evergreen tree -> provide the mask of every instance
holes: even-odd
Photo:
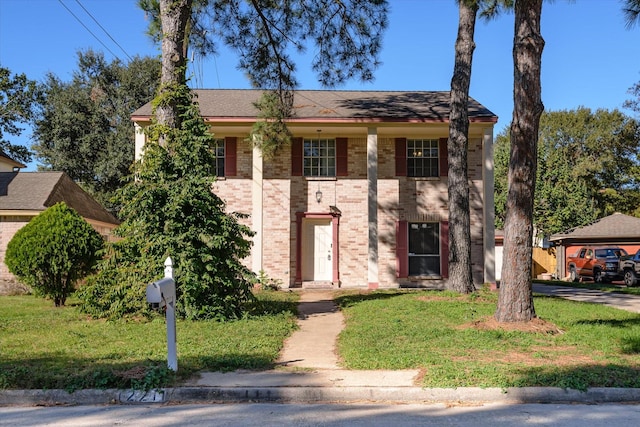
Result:
[[[165,258],[171,256],[176,266],[175,272],[177,285],[177,315],[187,319],[235,319],[242,316],[244,305],[252,296],[253,274],[241,263],[241,259],[249,255],[251,230],[238,221],[243,218],[240,214],[226,214],[224,202],[211,191],[213,176],[212,136],[200,115],[187,87],[183,86],[173,94],[181,120],[180,129],[170,129],[162,125],[152,125],[148,130],[151,143],[147,144],[143,161],[138,165],[136,177],[121,190],[123,224],[116,231],[122,239],[110,246],[98,272],[79,293],[84,311],[96,317],[115,317],[146,313],[145,290],[147,284],[161,277]],[[161,145],[156,142],[161,132],[165,137],[165,144]]]

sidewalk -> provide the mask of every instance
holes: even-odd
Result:
[[[148,393],[117,390],[83,390],[70,394],[61,390],[0,391],[0,405],[108,404],[113,403],[200,403],[227,402],[289,402],[304,403],[337,402],[372,402],[478,404],[489,402],[504,403],[573,403],[640,402],[640,389],[596,388],[583,392],[575,390],[547,387],[511,388],[486,388],[426,389],[419,386],[419,370],[366,371],[341,369],[335,347],[337,338],[344,325],[343,316],[334,303],[331,291],[306,290],[301,292],[299,308],[299,328],[286,342],[278,360],[277,369],[266,371],[205,372],[177,387]],[[534,284],[534,292],[591,302],[601,303],[640,313],[640,297],[616,295],[581,289]]]

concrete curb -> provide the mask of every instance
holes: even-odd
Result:
[[[62,390],[0,390],[0,406],[47,406],[70,405],[178,403],[221,403],[258,402],[301,403],[375,402],[414,403],[468,403],[472,404],[493,403],[515,404],[532,403],[568,403],[587,404],[610,403],[640,403],[640,388],[592,388],[584,392],[576,390],[550,387],[502,388],[479,388],[475,387],[451,389],[447,388],[391,387],[179,387],[147,392],[109,389],[105,390],[80,390],[72,393]]]

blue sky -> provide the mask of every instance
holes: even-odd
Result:
[[[623,102],[629,98],[628,89],[640,80],[640,26],[626,30],[619,0],[556,0],[543,5],[542,32],[546,42],[542,65],[542,98],[547,110],[573,109],[582,106],[591,108],[622,109]],[[48,71],[65,80],[70,80],[72,73],[77,67],[77,51],[89,48],[103,52],[108,60],[118,57],[126,62],[128,56],[159,55],[159,50],[145,34],[148,22],[143,12],[136,7],[136,0],[0,0],[0,65],[35,80],[42,80]],[[382,64],[373,83],[349,82],[340,89],[365,90],[450,90],[458,15],[456,0],[390,0],[391,10],[381,58]],[[507,14],[489,22],[479,21],[476,26],[476,46],[470,95],[499,116],[496,134],[509,124],[513,108],[512,90],[513,82],[512,44],[513,38],[513,14]],[[237,56],[222,48],[218,56],[205,60],[192,70],[193,80],[199,87],[216,88],[248,88],[249,84],[242,72],[237,70]],[[298,64],[300,88],[321,89],[305,61]],[[28,146],[30,133],[28,128],[21,138],[10,140]]]

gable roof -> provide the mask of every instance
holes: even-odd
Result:
[[[27,166],[17,161],[16,161],[7,155],[1,148],[0,150],[0,164],[5,164],[12,168],[16,167],[19,168],[24,168]]]
[[[42,211],[59,202],[64,202],[85,218],[112,224],[119,224],[118,220],[79,186],[67,175],[63,172],[0,172],[0,210]]]
[[[551,236],[549,240],[582,239],[640,239],[640,218],[626,215],[619,213],[614,213],[612,215],[602,218],[590,225],[573,229],[565,233],[558,233]]]
[[[450,91],[340,91],[318,90],[296,90],[294,94],[293,109],[294,113],[290,121],[320,120],[354,122],[448,122],[450,95]],[[259,111],[254,106],[264,91],[250,89],[194,89],[203,118],[210,120],[217,120],[255,121]],[[469,98],[469,121],[497,123],[497,116],[472,98]],[[148,120],[152,114],[151,103],[147,103],[132,114],[132,120]]]

